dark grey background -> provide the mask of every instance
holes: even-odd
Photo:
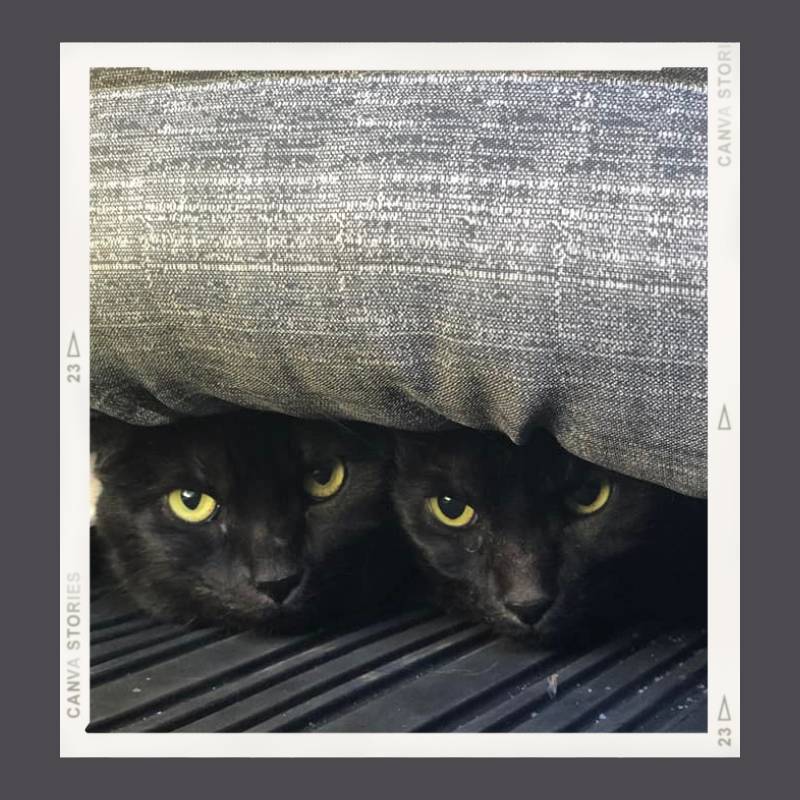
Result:
[[[362,3],[359,13],[340,1],[313,15],[305,5],[259,6],[236,0],[224,5],[198,0],[190,8],[142,0],[112,9],[107,2],[62,4],[43,12],[41,5],[15,6],[3,52],[4,66],[15,66],[4,91],[5,108],[15,110],[2,128],[5,153],[4,207],[13,199],[13,224],[5,225],[7,268],[1,320],[6,365],[5,458],[15,467],[4,476],[4,505],[7,561],[3,572],[5,681],[3,711],[7,761],[5,784],[56,797],[108,797],[110,788],[119,799],[160,796],[157,787],[181,788],[188,797],[229,797],[233,789],[307,796],[415,797],[428,786],[434,796],[494,795],[502,785],[509,794],[596,798],[598,794],[677,798],[687,796],[744,796],[789,777],[798,723],[781,688],[795,684],[797,663],[787,642],[799,562],[795,513],[791,501],[797,491],[794,449],[780,446],[796,429],[796,269],[796,186],[784,176],[795,159],[798,106],[792,86],[796,71],[796,27],[770,12],[779,5],[701,4],[679,0],[645,9],[640,2],[540,6],[498,2],[451,8],[407,1],[379,11],[375,3]],[[517,760],[284,762],[115,760],[58,760],[58,662],[62,620],[54,611],[59,606],[58,413],[64,350],[58,334],[58,189],[59,41],[246,40],[257,37],[277,41],[686,41],[742,41],[742,140],[748,143],[742,170],[742,210],[747,223],[742,240],[742,404],[748,424],[742,428],[742,659],[744,736],[742,761],[603,761]]]

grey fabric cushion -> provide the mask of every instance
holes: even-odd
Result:
[[[131,422],[150,425],[240,405],[292,414],[365,420],[403,429],[437,429],[452,423],[501,431],[520,443],[536,425],[545,425],[577,456],[697,496],[706,492],[706,92],[703,72],[626,75],[579,73],[344,73],[198,74],[105,70],[93,72],[91,108],[91,309],[92,407]]]

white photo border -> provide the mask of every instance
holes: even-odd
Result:
[[[60,343],[63,371],[60,393],[60,696],[59,719],[62,756],[273,757],[316,757],[739,756],[740,729],[740,536],[739,527],[740,457],[739,412],[740,382],[740,262],[739,258],[740,47],[734,43],[62,43],[60,87]],[[274,733],[268,734],[86,733],[89,717],[89,481],[89,71],[98,67],[142,67],[183,70],[641,70],[705,66],[708,70],[709,215],[708,220],[708,446],[709,492],[708,733],[516,733],[474,734]],[[724,697],[730,719],[718,720]],[[724,406],[729,425],[721,423]]]

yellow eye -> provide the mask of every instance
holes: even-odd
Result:
[[[340,459],[334,459],[321,464],[306,474],[303,483],[305,491],[313,498],[319,500],[329,499],[339,492],[343,485],[346,477],[346,472],[344,464]]]
[[[574,512],[580,515],[588,515],[597,512],[606,505],[611,495],[611,484],[606,478],[590,479],[568,494],[566,501],[569,508]]]
[[[185,522],[195,524],[207,521],[213,517],[219,507],[215,499],[209,495],[194,490],[174,489],[167,497],[169,508],[176,517]]]
[[[461,528],[470,524],[476,517],[475,508],[457,499],[447,496],[426,498],[426,507],[436,520],[448,527]]]

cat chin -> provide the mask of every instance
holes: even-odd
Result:
[[[235,597],[211,593],[202,598],[188,596],[180,592],[173,594],[143,590],[122,579],[121,584],[130,598],[145,612],[161,622],[181,624],[196,627],[217,627],[230,630],[260,629],[278,632],[308,623],[310,617],[306,608],[289,604],[279,605],[257,592],[241,594]]]
[[[535,646],[558,649],[574,643],[574,635],[570,635],[569,629],[565,626],[547,624],[544,620],[534,625],[528,624],[509,614],[501,612],[490,616],[484,616],[483,621],[489,625],[495,633],[510,638]]]
[[[532,627],[508,615],[500,614],[499,615],[487,616],[482,620],[489,625],[495,633],[512,638],[517,639],[527,640],[534,637],[534,631]]]
[[[554,603],[535,624],[528,624],[501,608],[486,608],[481,615],[481,621],[490,626],[495,633],[528,643],[532,646],[555,650],[568,650],[589,645],[609,634],[614,627],[608,619],[596,619],[561,598],[557,598]]]

